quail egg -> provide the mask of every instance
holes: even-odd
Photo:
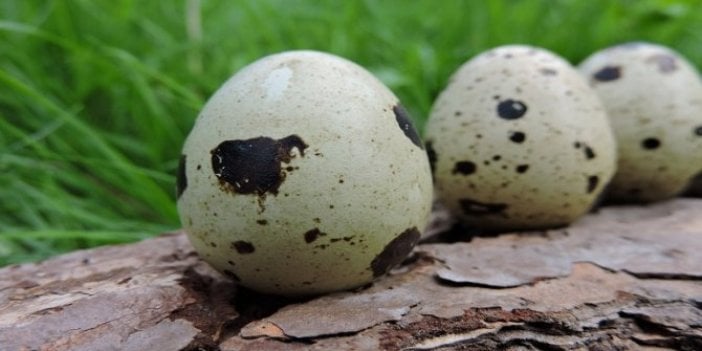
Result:
[[[523,45],[507,45],[484,52],[465,63],[453,74],[448,85],[435,101],[427,124],[426,143],[434,175],[437,196],[464,225],[490,231],[548,228],[567,225],[588,211],[612,177],[616,163],[615,144],[602,104],[587,83],[569,63],[547,50]]]
[[[203,108],[184,144],[177,178],[178,210],[183,225],[194,247],[204,260],[242,285],[260,292],[291,296],[317,294],[358,287],[368,283],[405,259],[418,240],[427,222],[432,200],[432,183],[427,155],[408,114],[393,93],[366,70],[351,62],[330,54],[311,51],[290,51],[265,57],[242,69],[217,90]]]
[[[618,170],[605,197],[613,202],[652,202],[671,198],[683,191],[693,176],[702,170],[702,82],[696,69],[676,52],[663,46],[642,42],[635,42],[607,48],[593,54],[582,62],[579,67],[605,105],[617,140],[619,157]]]

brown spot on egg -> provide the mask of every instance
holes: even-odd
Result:
[[[255,247],[250,243],[245,241],[236,241],[231,243],[231,248],[236,250],[239,254],[249,254],[254,252],[255,251]]]
[[[677,60],[673,56],[665,54],[657,54],[653,55],[646,59],[646,63],[656,64],[659,71],[660,72],[665,74],[673,72],[677,70]]]
[[[291,152],[294,147],[299,151],[300,155],[304,157],[304,151],[308,146],[298,135],[291,135],[279,140],[266,137],[260,137],[244,140],[228,140],[221,143],[211,151],[212,168],[222,187],[226,190],[241,194],[255,194],[262,198],[268,193],[277,194],[279,188],[287,175],[281,168],[281,163],[290,163],[292,158]]]
[[[473,162],[469,161],[460,161],[455,163],[454,168],[452,172],[453,174],[457,174],[468,175],[472,174],[477,170],[477,166]]]
[[[177,198],[181,198],[180,197],[187,187],[186,166],[186,155],[181,155],[179,161],[177,172],[176,184]]]
[[[260,225],[267,225],[268,223],[268,221],[264,219],[259,220],[255,221]]]
[[[374,277],[380,276],[386,273],[389,269],[403,261],[409,254],[419,240],[421,235],[419,231],[415,226],[406,230],[400,234],[389,243],[385,247],[382,252],[373,259],[370,265]]]
[[[508,205],[503,203],[486,203],[467,198],[459,199],[459,204],[463,210],[464,214],[471,216],[481,216],[502,214],[508,207]]]
[[[529,165],[523,164],[524,165],[519,165],[515,168],[516,172],[522,174],[526,172],[529,168]]]
[[[587,181],[587,193],[591,193],[596,189],[599,182],[599,177],[595,175],[591,176],[588,176]]]
[[[596,156],[592,148],[588,146],[585,146],[584,151],[585,155],[588,160],[590,159],[594,159]]]
[[[582,142],[577,141],[573,144],[576,149],[580,149],[583,148],[583,152],[587,160],[593,159],[597,156],[596,155],[594,151],[591,147],[586,144]]]
[[[697,127],[693,131],[695,135],[698,136],[702,137],[702,125]]]
[[[528,109],[526,105],[522,102],[517,100],[510,99],[506,99],[506,100],[499,102],[496,109],[497,113],[500,118],[508,120],[512,120],[520,118],[524,116]]]
[[[395,115],[397,123],[402,131],[409,140],[422,150],[424,148],[420,137],[413,125],[408,113],[403,106],[398,103],[398,104],[393,107],[393,111]]]
[[[642,148],[646,149],[647,150],[653,150],[659,148],[661,144],[660,140],[656,138],[651,137],[643,140],[641,143]]]
[[[304,239],[306,243],[311,243],[315,241],[318,237],[327,235],[326,234],[326,233],[321,232],[318,228],[314,228],[304,233]]]
[[[523,143],[526,139],[526,134],[520,131],[514,131],[516,132],[511,132],[509,137],[510,141],[511,141],[518,144]]]
[[[598,81],[603,82],[608,82],[616,80],[621,77],[621,67],[617,66],[606,66],[601,69],[593,74],[593,78]]]

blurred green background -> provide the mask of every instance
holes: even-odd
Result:
[[[240,1],[176,0],[105,0],[45,1],[3,0],[0,9],[0,265],[40,259],[74,249],[136,240],[179,228],[174,195],[174,174],[182,143],[208,96],[236,70],[264,55],[290,49],[316,49],[334,53],[359,63],[374,73],[398,95],[421,128],[432,103],[451,73],[464,61],[482,50],[506,43],[524,43],[548,48],[576,63],[595,50],[624,41],[647,40],[670,46],[689,58],[699,68],[702,64],[702,2],[653,0],[433,1],[310,1],[294,0]]]

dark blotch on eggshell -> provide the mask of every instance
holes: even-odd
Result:
[[[473,162],[469,161],[460,161],[455,163],[454,168],[452,172],[453,174],[457,174],[468,175],[472,174],[477,170],[477,166]]]
[[[386,273],[389,269],[403,261],[409,254],[419,240],[421,235],[419,231],[415,226],[406,230],[400,234],[389,243],[385,247],[382,252],[373,259],[370,266],[375,278]]]
[[[694,129],[694,133],[697,137],[698,136],[702,137],[702,126],[699,126]]]
[[[180,197],[187,187],[186,166],[186,155],[181,155],[179,161],[177,172],[176,184],[177,198],[181,198]]]
[[[522,102],[517,100],[508,99],[498,103],[497,108],[497,113],[499,117],[508,120],[512,120],[520,118],[524,116],[528,109],[526,105]]]
[[[318,237],[327,235],[326,234],[326,233],[321,232],[318,228],[314,228],[304,233],[304,239],[306,243],[311,243],[315,241]]]
[[[290,163],[292,157],[291,152],[293,148],[297,148],[301,156],[304,156],[304,151],[308,146],[298,135],[291,135],[279,140],[266,137],[260,137],[244,140],[229,140],[221,143],[211,151],[211,159],[213,171],[224,188],[240,194],[255,194],[263,197],[266,193],[277,194],[279,187],[285,179],[286,174],[281,168],[281,163]]]
[[[395,115],[398,125],[405,135],[407,137],[418,147],[422,150],[424,148],[420,137],[413,125],[408,113],[402,105],[398,104],[393,107],[393,111]]]
[[[606,66],[593,74],[593,78],[598,81],[603,82],[607,82],[616,80],[620,78],[621,74],[621,68],[618,66]]]
[[[255,247],[250,243],[245,241],[234,241],[236,242],[232,242],[231,247],[236,250],[239,254],[249,254],[254,252],[255,251]]]
[[[587,180],[588,184],[587,185],[587,193],[591,193],[596,189],[598,184],[599,184],[599,177],[597,176],[589,176]]]
[[[523,164],[525,165],[519,165],[515,168],[516,172],[522,174],[526,172],[529,168],[529,165]]]
[[[427,141],[429,142],[426,142],[426,150],[432,174],[432,176],[435,172],[436,167],[436,163],[438,160],[438,156],[436,152],[433,147],[433,145],[431,141]]]
[[[643,148],[649,150],[653,150],[659,148],[661,144],[660,140],[656,138],[647,138],[642,141],[641,144]]]
[[[509,137],[510,140],[515,143],[523,143],[526,139],[526,134],[522,132],[518,131],[514,132],[512,132]]]
[[[578,149],[583,148],[583,152],[587,160],[595,159],[596,155],[594,151],[591,147],[584,143],[577,141],[573,144],[576,149]]]
[[[471,216],[481,216],[501,214],[508,208],[508,205],[503,203],[484,203],[472,199],[464,198],[459,200],[459,203],[464,213],[465,214]]]
[[[588,160],[593,159],[596,157],[596,156],[592,148],[588,146],[585,146],[584,151],[585,155]]]
[[[677,63],[675,57],[665,54],[657,54],[648,58],[645,62],[656,64],[658,67],[659,72],[664,73],[669,73],[673,72],[677,70]]]

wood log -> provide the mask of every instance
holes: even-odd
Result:
[[[183,233],[171,233],[130,245],[106,247],[76,252],[38,263],[12,266],[0,269],[0,350],[460,350],[702,350],[702,199],[680,199],[645,207],[608,207],[586,217],[566,229],[475,237],[452,225],[448,216],[438,209],[428,237],[416,248],[412,256],[386,276],[361,289],[299,300],[263,295],[238,287],[199,259]]]

